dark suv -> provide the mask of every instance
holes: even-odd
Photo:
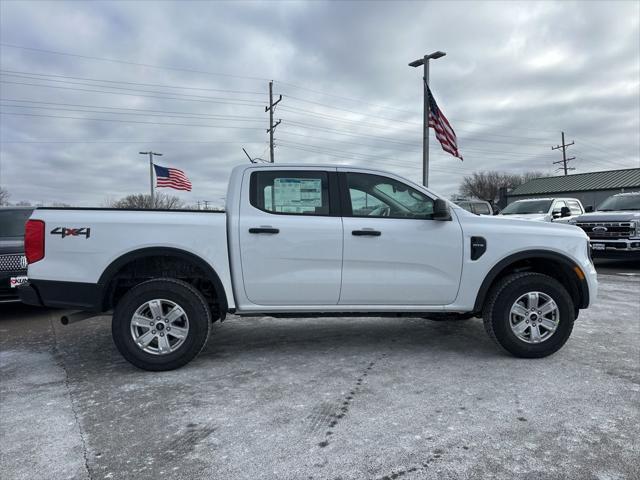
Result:
[[[595,212],[585,214],[570,220],[570,223],[574,224],[583,229],[589,237],[593,256],[596,257],[640,260],[640,191],[613,195],[600,204]]]
[[[25,223],[33,211],[31,207],[0,207],[0,303],[6,302],[19,301],[16,286],[27,281],[27,264],[24,252],[24,237]]]

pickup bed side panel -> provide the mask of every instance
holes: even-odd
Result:
[[[166,247],[188,252],[208,263],[218,275],[225,291],[229,308],[235,307],[230,278],[226,231],[226,217],[223,213],[148,211],[136,211],[97,209],[78,210],[70,209],[48,210],[35,210],[31,218],[45,221],[45,258],[28,267],[29,279],[96,284],[105,270],[111,263],[127,253],[150,247]],[[86,229],[81,231],[89,234],[65,235],[60,234],[61,229]]]

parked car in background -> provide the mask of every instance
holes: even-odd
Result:
[[[583,229],[589,235],[593,257],[640,259],[640,192],[630,192],[613,195],[600,204],[595,212],[586,214],[572,219],[568,222],[574,224]]]
[[[27,263],[24,251],[24,238],[25,224],[34,208],[26,207],[0,207],[0,303],[19,301],[16,286],[27,282]]]
[[[540,198],[536,199],[528,199],[518,200],[506,206],[498,215],[507,215],[511,218],[550,222],[552,221],[567,222],[574,217],[583,214],[585,210],[582,204],[578,199],[572,198]]]
[[[493,215],[493,209],[490,203],[482,200],[472,199],[474,200],[460,200],[453,202],[462,208],[472,213],[479,215]]]

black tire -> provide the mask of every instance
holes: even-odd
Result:
[[[209,335],[211,323],[211,314],[208,306],[201,293],[188,283],[180,280],[169,278],[163,278],[146,281],[135,286],[126,293],[117,305],[114,312],[112,323],[112,336],[116,346],[125,359],[137,367],[151,371],[165,371],[182,367],[198,355],[205,345]],[[160,355],[146,352],[135,343],[131,331],[131,318],[138,308],[146,302],[155,299],[165,299],[175,303],[181,307],[188,316],[189,329],[183,343],[173,352]]]
[[[500,280],[492,289],[486,302],[483,312],[483,319],[485,330],[494,341],[505,350],[516,357],[527,358],[540,358],[553,354],[563,346],[569,338],[572,331],[575,318],[574,304],[571,297],[562,284],[553,278],[539,273],[526,272],[509,275]],[[510,326],[510,311],[512,306],[520,296],[532,291],[536,291],[544,293],[553,299],[558,307],[559,313],[559,319],[557,328],[549,338],[539,343],[528,343],[520,339],[512,330]]]

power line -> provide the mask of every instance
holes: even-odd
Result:
[[[11,115],[35,117],[55,118],[66,119],[95,121],[114,122],[121,123],[142,124],[176,126],[186,126],[210,128],[237,129],[252,130],[262,130],[260,127],[244,127],[236,126],[214,125],[191,124],[179,123],[170,123],[150,122],[130,120],[109,119],[65,116],[53,115],[37,114],[21,113],[0,111],[0,115]]]
[[[618,152],[609,148],[608,150],[602,148],[590,141],[588,141],[584,139],[580,139],[580,142],[587,144],[591,148],[599,151],[608,155],[611,155],[612,153],[617,154],[620,156],[631,156],[629,155],[622,155]]]
[[[305,128],[309,128],[332,133],[339,135],[358,137],[371,138],[383,142],[408,145],[416,145],[416,142],[410,142],[395,140],[386,139],[379,136],[359,133],[347,130],[341,129],[343,130],[331,129],[331,128],[308,124],[291,120],[287,120],[287,124]]]
[[[245,144],[261,144],[265,142],[261,141],[211,141],[189,140],[173,141],[169,140],[2,140],[2,144],[146,144],[150,143],[169,144]]]
[[[370,103],[363,100],[348,97],[340,96],[299,86],[287,82],[279,81],[277,83],[290,86],[329,97],[344,99],[362,104],[385,109],[392,110],[413,115],[419,115],[419,113],[414,111],[404,109],[400,109],[383,105]],[[452,118],[455,123],[465,123],[504,129],[506,126],[503,124],[495,124]],[[297,97],[286,95],[287,97],[301,101],[323,105],[329,108],[335,108],[332,106],[325,103],[315,102]],[[529,132],[534,131],[548,133],[555,133],[555,130],[531,129],[521,129],[519,130]]]
[[[131,85],[152,86],[157,86],[167,88],[205,90],[222,92],[256,94],[262,94],[259,92],[251,92],[230,90],[175,86],[158,84],[150,84],[100,79],[92,79],[81,77],[47,74],[32,74],[21,72],[3,70],[5,76],[11,76],[33,80],[37,80],[92,87],[99,87],[136,92],[163,94],[211,100],[227,100],[220,97],[212,97],[188,94],[183,94],[172,92],[150,91],[116,86],[98,85],[76,82],[43,78],[34,78],[33,75],[46,76],[51,76],[61,78],[69,78],[95,82],[110,83],[122,83]],[[283,110],[296,114],[302,113],[321,118],[327,118],[339,122],[370,126],[376,128],[397,128],[395,125],[383,124],[368,122],[359,120],[350,120],[336,116],[293,107],[283,107]],[[529,137],[522,137],[510,135],[494,134],[483,132],[478,132],[485,136],[495,136],[509,138],[517,138],[529,140],[544,140],[539,138]],[[378,118],[387,121],[393,120],[385,117],[381,117],[365,112],[358,112],[351,110],[347,111],[371,118]],[[329,108],[340,108],[330,106],[319,102],[309,102]],[[399,122],[418,126],[419,122],[401,121]],[[255,102],[249,99],[230,99],[233,101]],[[27,84],[30,85],[52,87],[51,85],[35,84]],[[300,101],[307,101],[296,97],[290,97]],[[478,139],[477,141],[490,141],[488,140]],[[457,129],[460,131],[465,131],[465,129]],[[494,140],[493,143],[501,143]],[[501,142],[504,143],[514,143],[512,142]]]
[[[117,92],[89,89],[83,89],[75,87],[68,87],[53,85],[34,84],[21,82],[16,82],[4,80],[0,80],[0,83],[31,86],[69,90],[86,92],[112,94],[113,95],[128,96],[150,98],[155,98],[169,100],[189,101],[194,102],[222,104],[244,106],[258,106],[262,104],[259,102],[249,101],[235,101],[199,100],[200,99],[182,98],[172,97],[152,95],[125,93],[127,92]]]
[[[295,115],[317,117],[323,119],[329,119],[335,122],[344,123],[355,124],[363,126],[368,126],[381,129],[398,128],[405,128],[407,127],[386,123],[387,124],[369,122],[361,120],[352,120],[333,115],[326,114],[304,109],[286,106],[288,107],[281,107],[283,111],[289,112]],[[493,137],[510,138],[525,140],[538,140],[542,142],[546,140],[545,138],[535,137],[529,137],[491,133],[485,131],[469,130],[462,128],[457,128],[456,131],[467,132],[471,132],[478,135]],[[365,113],[361,115],[373,118],[378,118],[374,115],[369,115]],[[419,127],[422,125],[417,122],[410,122],[414,125]],[[518,144],[522,144],[522,142],[518,142]],[[535,144],[539,146],[543,144]]]
[[[88,87],[95,87],[106,88],[116,90],[121,90],[133,92],[151,93],[164,95],[165,94],[182,97],[191,97],[199,99],[212,100],[230,100],[240,102],[252,103],[258,105],[262,103],[258,101],[249,99],[228,99],[224,97],[213,97],[200,95],[176,93],[174,92],[166,92],[154,90],[144,90],[124,87],[103,85],[97,85],[88,83],[68,81],[67,80],[44,79],[25,77],[28,79],[39,81],[53,82],[66,84],[69,85],[78,85]],[[46,86],[50,86],[45,84],[31,84],[29,85]],[[5,83],[14,83],[14,82],[2,80]]]
[[[5,75],[20,77],[28,77],[26,78],[37,77],[31,79],[42,79],[40,77],[47,77],[66,78],[78,80],[107,83],[114,83],[150,87],[170,88],[187,90],[210,91],[225,93],[260,95],[264,95],[264,92],[244,91],[198,87],[178,86],[162,84],[133,82],[127,81],[104,79],[100,79],[54,74],[48,74],[0,69],[0,72]],[[41,80],[49,80],[44,78]]]
[[[174,118],[182,118],[198,120],[217,119],[231,121],[254,122],[261,122],[262,120],[249,117],[245,119],[231,118],[222,115],[216,116],[210,116],[184,115],[164,114],[146,113],[124,112],[109,112],[98,110],[88,110],[72,109],[57,107],[38,106],[28,105],[19,105],[1,104],[2,107],[41,109],[59,111],[66,111],[80,113],[97,113],[115,115],[127,115],[151,117]]]
[[[420,145],[419,142],[408,141],[404,141],[400,139],[391,139],[388,137],[382,137],[379,135],[372,135],[361,133],[357,131],[345,129],[334,129],[327,127],[291,120],[284,117],[287,120],[287,124],[304,128],[309,128],[332,133],[338,135],[358,137],[366,138],[370,138],[378,141],[411,146],[416,146]],[[475,139],[470,142],[493,143],[501,144],[502,143],[513,144],[512,142],[490,141],[482,141],[479,139]],[[463,150],[467,150],[463,142],[461,145]],[[515,143],[519,145],[521,143]]]
[[[130,61],[64,52],[18,45],[2,42],[0,46],[4,47],[37,52],[55,55],[67,56],[92,60],[116,63],[158,69],[177,71],[232,78],[237,78],[260,81],[269,81],[269,79],[260,77],[246,76],[178,67],[157,65],[143,63]],[[312,92],[321,95],[356,102],[379,108],[398,111],[416,116],[416,112],[384,105],[371,103],[364,100],[334,94],[301,86],[293,83],[282,81],[277,81],[277,83],[294,88]],[[467,123],[491,127],[504,128],[506,125],[493,124],[457,119],[452,119],[457,123]],[[534,131],[545,132],[551,132],[554,130],[547,130],[537,129]],[[532,129],[527,129],[527,131],[532,131]]]
[[[113,110],[120,110],[140,112],[151,113],[174,114],[189,115],[207,118],[216,118],[235,119],[251,121],[262,121],[262,120],[254,117],[233,115],[204,114],[197,112],[172,111],[144,109],[123,107],[113,107],[96,105],[76,104],[68,103],[50,102],[31,100],[18,99],[0,98],[0,101],[16,102],[23,103],[32,103],[57,106],[72,107],[95,108]]]
[[[347,141],[340,139],[340,140],[324,137],[320,137],[315,134],[304,134],[286,131],[285,135],[291,135],[312,140],[322,140],[332,144],[340,143],[338,144],[352,145],[370,148],[383,149],[395,151],[400,151],[406,153],[413,153],[421,150],[418,148],[405,148],[375,145],[371,143],[353,142]],[[528,153],[520,152],[499,151],[489,150],[480,150],[473,148],[466,148],[465,151],[468,152],[480,154],[489,154],[493,156],[498,156],[523,157],[527,159],[531,159],[538,158],[546,154],[542,151],[538,154],[532,155]],[[434,151],[435,153],[439,153],[439,151]]]
[[[169,70],[217,76],[232,78],[246,79],[260,81],[268,81],[268,79],[258,77],[246,76],[192,69],[177,67],[156,65],[108,58],[70,53],[44,49],[28,47],[1,42],[0,46],[4,47],[24,50],[63,56],[67,56],[92,60],[116,63],[158,69]]]
[[[354,156],[351,152],[345,153],[331,153],[324,150],[317,150],[312,147],[311,148],[284,144],[279,143],[279,145],[285,148],[308,152],[309,153],[315,153],[332,157],[350,160],[357,160],[361,161],[365,159]],[[416,165],[408,163],[399,163],[383,158],[378,159],[371,159],[372,162],[379,161],[384,161],[385,164],[397,166],[405,168],[416,168]],[[433,167],[434,170],[446,173],[461,173],[456,170],[449,170],[438,167]]]

